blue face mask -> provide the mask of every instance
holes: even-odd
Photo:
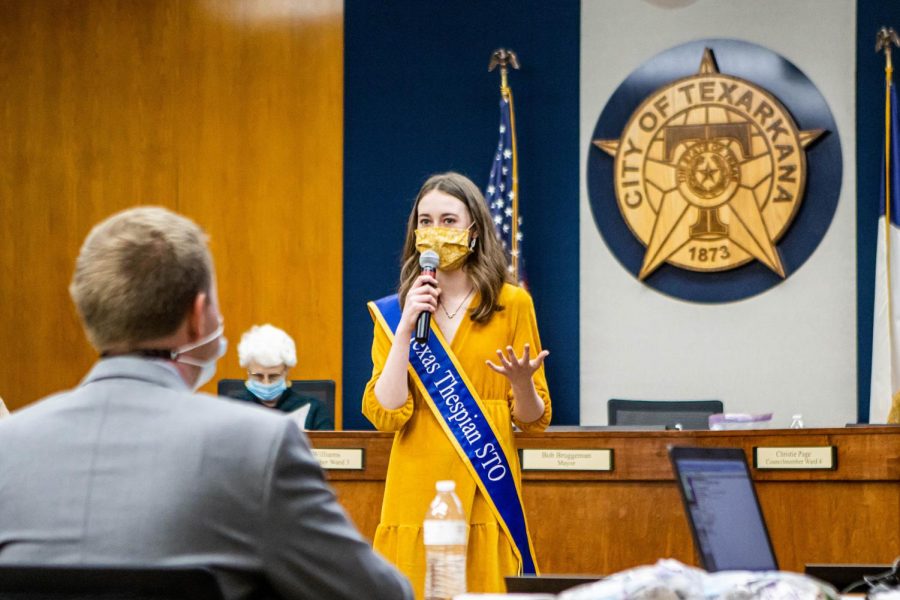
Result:
[[[283,392],[288,388],[284,378],[269,384],[264,384],[255,380],[247,380],[244,385],[252,394],[264,401],[271,401],[281,396]]]

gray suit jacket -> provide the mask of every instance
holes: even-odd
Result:
[[[207,565],[216,570],[227,598],[245,598],[274,593],[283,598],[354,598],[393,599],[412,598],[411,588],[403,576],[373,552],[349,522],[326,482],[303,434],[291,420],[274,411],[191,392],[174,369],[164,362],[132,357],[117,357],[99,361],[77,389],[49,397],[0,422],[0,563]]]

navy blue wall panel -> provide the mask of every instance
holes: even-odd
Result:
[[[874,295],[874,275],[881,164],[883,155],[884,135],[884,55],[874,52],[875,36],[881,26],[891,26],[900,32],[900,1],[860,0],[857,6],[857,79],[856,83],[857,121],[857,303],[858,349],[858,393],[859,419],[864,422],[868,420],[871,368],[872,323]],[[900,65],[900,50],[893,53],[895,68]],[[895,72],[894,81],[899,81]]]
[[[524,218],[524,254],[544,345],[551,350],[547,373],[554,404],[554,424],[578,424],[579,415],[579,233],[579,68],[580,2],[571,0],[553,2],[500,0],[446,2],[413,0],[386,2],[345,0],[345,20],[343,356],[344,429],[371,429],[360,411],[360,398],[371,369],[372,324],[364,303],[396,290],[406,217],[421,183],[433,172],[459,170],[484,189],[497,140],[499,74],[486,72],[491,52],[502,46],[517,51],[523,68],[509,77],[515,96],[518,139],[521,213]]]

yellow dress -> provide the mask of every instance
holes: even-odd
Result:
[[[390,339],[376,322],[372,350],[373,372],[364,392],[362,412],[378,430],[395,432],[388,470],[381,519],[375,534],[374,547],[411,579],[417,598],[424,596],[425,559],[422,526],[427,509],[435,494],[435,482],[449,479],[456,481],[456,490],[469,521],[467,560],[467,585],[470,592],[505,592],[504,576],[518,573],[518,562],[508,539],[455,449],[411,380],[407,383],[411,392],[405,404],[398,409],[387,410],[376,399],[374,389],[391,347]],[[551,405],[543,366],[532,375],[535,387],[544,404],[543,416],[531,423],[520,423],[511,416],[513,398],[509,379],[486,366],[485,360],[498,362],[496,351],[511,345],[519,356],[526,342],[530,344],[532,357],[542,351],[532,300],[524,289],[506,283],[501,292],[499,302],[505,309],[495,313],[486,324],[479,324],[466,317],[459,327],[450,346],[481,399],[487,416],[492,422],[511,464],[517,482],[522,480],[514,443],[512,423],[525,432],[543,431],[550,423]],[[478,302],[477,295],[470,306]]]

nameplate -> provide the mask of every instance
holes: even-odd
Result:
[[[322,468],[328,470],[362,470],[364,461],[364,449],[360,448],[312,448],[313,453],[319,461]]]
[[[837,454],[835,446],[817,446],[813,447],[754,447],[754,468],[762,470],[766,469],[773,470],[828,470],[836,468],[836,458]]]
[[[521,449],[521,462],[522,470],[566,471],[613,471],[613,453],[612,449]]]

